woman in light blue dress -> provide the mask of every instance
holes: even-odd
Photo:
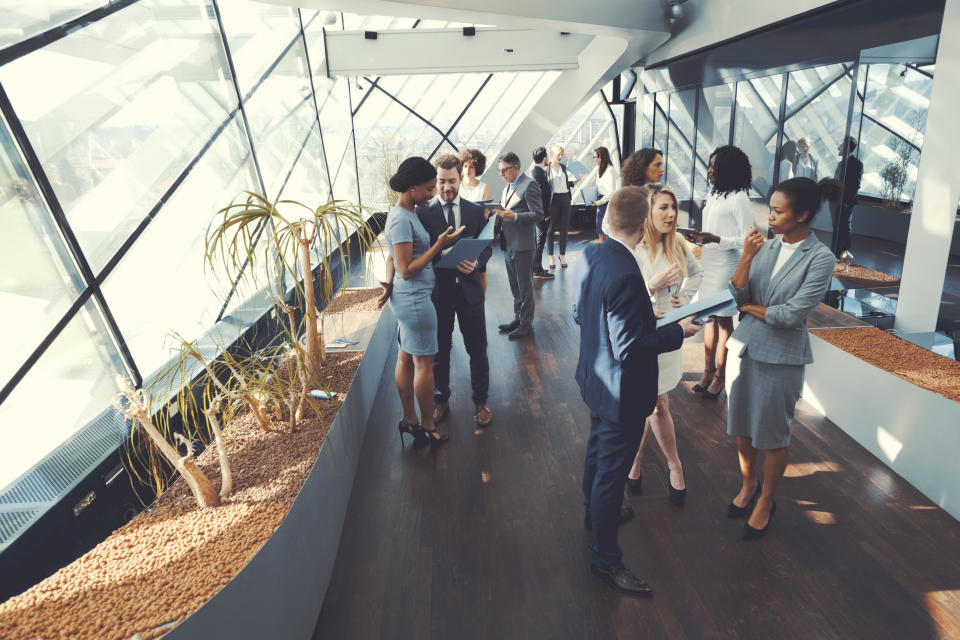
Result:
[[[433,261],[445,247],[455,242],[464,227],[457,230],[447,229],[431,247],[428,234],[415,212],[415,206],[425,206],[435,195],[437,170],[424,158],[412,157],[403,161],[390,182],[390,187],[400,194],[397,204],[388,211],[385,233],[390,253],[380,306],[389,300],[398,321],[399,352],[395,372],[395,379],[405,414],[398,427],[402,444],[404,433],[412,435],[417,446],[440,446],[449,439],[448,435],[438,433],[433,425],[434,395],[433,361],[438,349],[436,312],[431,297],[434,286]],[[419,404],[422,420],[418,420],[413,397]]]

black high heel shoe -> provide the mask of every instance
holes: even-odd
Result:
[[[432,449],[438,448],[450,440],[450,438],[448,434],[438,432],[436,429],[428,430],[421,428],[421,432],[426,440],[428,441]]]
[[[676,506],[683,506],[687,492],[686,488],[679,490],[670,485],[668,480],[669,501]]]
[[[756,540],[762,537],[767,531],[771,523],[776,510],[776,503],[773,501],[767,524],[763,528],[759,529],[753,527],[746,523],[743,538],[744,541]]]
[[[405,447],[404,434],[409,434],[413,437],[415,446],[422,441],[424,445],[426,444],[425,437],[423,434],[423,429],[417,424],[412,424],[402,419],[398,425],[402,448]]]
[[[762,481],[758,481],[756,490],[746,505],[742,507],[736,506],[732,500],[728,505],[727,516],[729,518],[734,518],[747,517],[751,512],[762,491]]]
[[[725,390],[725,386],[721,385],[720,389],[715,392],[710,392],[706,389],[702,392],[701,397],[709,399],[717,399],[721,393]],[[713,381],[719,380],[723,381],[725,379],[721,376],[715,376]]]
[[[626,489],[628,494],[632,496],[642,495],[642,474],[635,479],[628,477],[626,481]]]
[[[702,393],[706,391],[711,383],[714,376],[715,376],[716,368],[705,370],[704,373],[711,375],[711,381],[705,385],[701,385],[699,382],[692,386],[692,391],[696,393]]]

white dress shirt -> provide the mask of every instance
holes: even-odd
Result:
[[[568,176],[566,171],[560,166],[556,172],[551,165],[547,171],[550,182],[551,183],[552,193],[556,194],[569,192],[567,181]]]
[[[612,195],[619,187],[619,175],[613,166],[609,166],[602,176],[598,177],[596,181],[596,186],[601,197],[596,203],[600,205],[608,203]]]

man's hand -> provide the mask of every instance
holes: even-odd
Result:
[[[683,319],[678,323],[683,330],[684,334],[684,338],[688,338],[696,334],[701,330],[702,326],[693,322],[694,316],[690,316]]]
[[[390,283],[380,281],[381,290],[380,294],[377,299],[377,308],[381,310],[389,299],[392,291],[393,285]]]
[[[459,262],[457,266],[457,270],[461,273],[465,275],[469,275],[475,271],[478,265],[478,261],[469,261],[464,259]]]
[[[512,210],[508,209],[500,209],[495,212],[497,216],[504,220],[513,220],[517,218],[516,214]]]
[[[697,235],[699,236],[699,241],[702,245],[713,243],[719,243],[721,239],[719,236],[708,232],[701,232]]]

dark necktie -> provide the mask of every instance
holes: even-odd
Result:
[[[455,230],[457,228],[455,219],[453,206],[453,202],[449,202],[445,204],[447,211],[447,221],[449,226]]]

